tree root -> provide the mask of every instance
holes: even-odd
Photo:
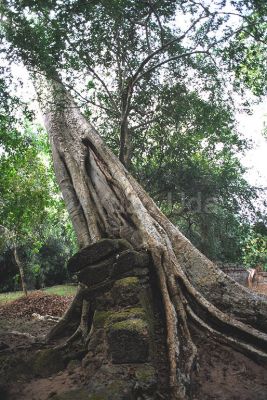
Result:
[[[153,249],[152,256],[158,273],[165,310],[167,330],[168,334],[167,338],[167,342],[169,354],[170,374],[170,384],[173,400],[186,399],[192,370],[196,361],[197,354],[197,350],[190,333],[189,321],[197,326],[202,330],[211,334],[214,339],[232,347],[257,361],[267,361],[267,335],[264,333],[235,319],[221,311],[203,297],[191,284],[180,267],[172,251],[159,247]]]
[[[65,313],[56,325],[50,330],[46,336],[46,341],[48,342],[52,340],[65,334],[65,331],[69,330],[70,325],[74,325],[79,326],[80,322],[80,317],[83,303],[84,291],[84,287],[79,285],[77,292],[71,304]]]

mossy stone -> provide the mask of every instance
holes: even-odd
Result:
[[[134,305],[139,303],[139,295],[141,288],[138,278],[134,276],[130,276],[130,277],[123,278],[116,281],[112,289],[112,297],[115,305],[124,307],[125,306]]]
[[[4,382],[16,380],[17,378],[22,376],[31,375],[32,371],[30,369],[30,364],[25,356],[7,353],[8,354],[2,354],[0,357],[0,379],[4,381]]]
[[[127,323],[131,320],[142,319],[140,320],[146,321],[146,315],[145,310],[141,307],[132,307],[130,308],[124,309],[113,313],[109,316],[106,322],[106,327],[110,327],[112,325],[114,326],[115,323],[124,321]]]
[[[108,337],[108,341],[109,349],[112,358],[112,362],[116,364],[127,363],[142,363],[148,361],[149,351],[149,342],[148,327],[146,321],[140,318],[134,318],[132,319],[124,320],[109,324]]]
[[[106,322],[107,322],[108,318],[112,316],[115,313],[112,311],[100,311],[96,310],[93,320],[94,328],[100,328],[104,327]]]
[[[65,365],[63,358],[58,350],[52,349],[47,349],[45,350],[41,350],[37,352],[33,360],[32,367],[33,372],[37,375],[43,377],[47,377],[52,375],[58,372],[59,371],[64,369]]]
[[[108,327],[116,322],[119,322],[124,320],[133,319],[139,318],[146,319],[146,314],[143,308],[139,307],[130,307],[132,308],[125,309],[118,311],[96,311],[94,317],[93,323],[95,328],[108,328]]]
[[[122,239],[103,239],[86,247],[85,247],[78,252],[69,259],[67,266],[68,269],[71,274],[76,273],[86,267],[86,266],[93,265],[105,259],[115,253],[121,252],[127,249],[131,249],[132,247],[128,242]]]
[[[148,253],[144,252],[139,252],[132,250],[126,250],[119,255],[116,262],[113,266],[113,274],[112,272],[113,277],[119,277],[128,272],[131,271],[136,268],[140,268],[145,267],[149,265],[149,257]]]
[[[142,319],[140,318],[133,318],[131,319],[118,321],[110,324],[110,330],[117,331],[127,330],[136,332],[141,334],[145,332],[147,333],[148,324]]]
[[[81,362],[78,360],[72,359],[74,360],[70,360],[67,366],[68,371],[73,371],[77,368],[81,366]]]
[[[156,387],[157,383],[156,372],[154,367],[150,365],[146,364],[145,365],[141,365],[135,368],[135,375],[138,382],[139,386],[147,389],[149,388],[151,389]]]
[[[134,277],[128,277],[120,279],[114,284],[114,288],[118,289],[123,288],[135,288],[139,286],[139,280],[138,278],[133,276]]]
[[[7,389],[4,384],[1,384],[0,382],[0,399],[3,400],[8,400],[8,393]]]

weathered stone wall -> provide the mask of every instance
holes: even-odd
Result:
[[[216,263],[219,267],[221,269],[229,276],[240,284],[244,286],[248,286],[248,273],[244,266],[240,264],[234,263],[225,263],[218,261]]]

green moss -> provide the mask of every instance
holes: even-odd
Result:
[[[95,329],[96,328],[99,328],[104,327],[105,324],[108,318],[111,317],[114,312],[112,311],[96,311],[94,315],[94,320],[93,320]]]
[[[136,369],[135,374],[137,379],[140,383],[145,384],[149,383],[154,380],[155,380],[155,368],[149,365],[143,365],[141,366],[140,366]]]
[[[124,309],[121,311],[111,313],[106,322],[106,327],[107,327],[114,324],[114,323],[126,320],[139,319],[145,320],[146,318],[146,314],[143,308],[139,307],[131,307],[133,308]]]
[[[141,319],[146,320],[146,314],[143,308],[139,307],[131,307],[133,308],[124,309],[121,311],[96,311],[94,317],[94,324],[95,328],[107,327],[105,328],[107,328],[114,324],[114,323],[126,320],[137,319]]]
[[[4,382],[13,381],[19,378],[27,375],[31,376],[30,364],[27,360],[25,356],[21,355],[21,356],[14,354],[6,353],[8,354],[2,354],[0,357],[0,380],[3,380]]]
[[[73,360],[70,360],[67,366],[67,367],[69,371],[73,371],[77,368],[81,366],[81,362],[80,361],[76,359],[71,359]]]
[[[136,277],[127,277],[125,278],[120,279],[114,284],[114,288],[118,288],[133,287],[139,286],[139,279]]]
[[[141,333],[146,332],[148,327],[146,322],[143,319],[137,318],[133,319],[125,320],[117,322],[116,322],[110,325],[110,330],[114,331],[123,330]]]
[[[119,245],[120,248],[123,249],[129,249],[133,250],[133,247],[127,240],[123,239],[117,239],[117,241]]]

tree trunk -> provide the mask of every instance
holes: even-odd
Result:
[[[132,152],[132,135],[131,130],[129,127],[129,106],[128,102],[131,100],[127,97],[131,95],[132,91],[131,89],[128,95],[128,88],[122,96],[122,109],[121,113],[120,132],[120,144],[119,159],[121,163],[125,166],[128,170],[131,164]]]
[[[25,296],[27,296],[27,287],[25,279],[24,268],[23,262],[20,259],[18,249],[16,245],[14,248],[14,258],[19,270],[21,281],[22,289]]]
[[[156,272],[165,309],[171,394],[171,399],[187,399],[191,373],[197,357],[197,350],[190,331],[192,325],[212,335],[214,339],[234,348],[250,357],[263,360],[267,360],[267,335],[265,334],[267,326],[267,302],[265,297],[253,293],[233,281],[196,249],[162,213],[147,194],[106,146],[94,128],[83,116],[71,97],[60,84],[55,82],[46,85],[45,96],[40,96],[41,106],[44,114],[45,124],[51,140],[56,174],[81,247],[105,237],[112,238],[123,238],[130,242],[135,249],[145,249],[150,252]]]
[[[119,159],[128,170],[131,164],[132,150],[132,146],[131,133],[128,124],[128,118],[127,118],[121,123],[120,136],[120,150]]]

